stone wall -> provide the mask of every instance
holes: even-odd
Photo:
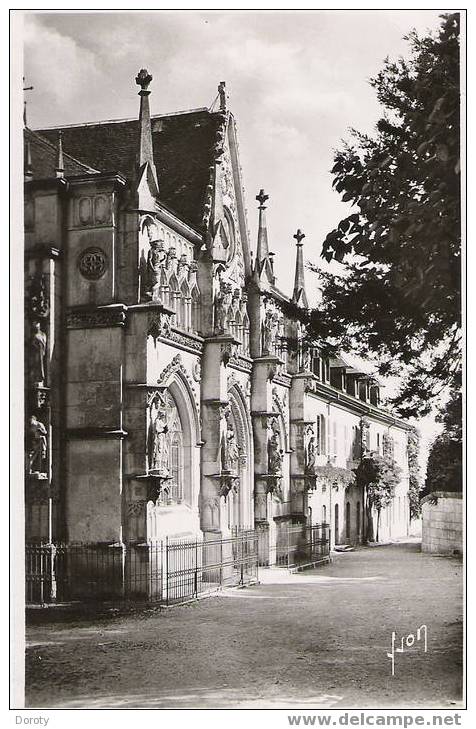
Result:
[[[461,493],[447,492],[435,492],[422,499],[422,551],[438,554],[448,554],[463,553],[463,502]]]

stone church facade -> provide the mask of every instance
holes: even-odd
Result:
[[[380,407],[378,382],[339,359],[328,360],[319,349],[306,350],[300,323],[283,313],[283,300],[307,308],[301,231],[296,234],[295,286],[290,298],[277,288],[266,222],[267,195],[261,190],[257,196],[259,227],[256,251],[249,240],[235,120],[228,108],[224,84],[220,84],[216,107],[162,116],[151,116],[149,104],[151,76],[143,69],[137,76],[140,100],[139,119],[38,130],[25,129],[26,383],[26,538],[28,542],[132,543],[190,536],[210,539],[249,527],[259,530],[262,562],[272,561],[270,555],[283,525],[329,522],[333,543],[358,543],[363,539],[365,515],[363,496],[345,477],[367,451],[392,452],[403,472],[393,502],[381,516],[380,539],[407,535],[409,527],[407,425]]]

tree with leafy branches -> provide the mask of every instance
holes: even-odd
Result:
[[[420,458],[420,434],[417,428],[412,427],[407,434],[407,452],[409,475],[409,487],[408,492],[410,515],[411,520],[417,519],[421,513],[421,507],[420,500],[423,487],[421,482],[419,456]]]
[[[354,469],[356,486],[363,488],[366,508],[366,541],[374,541],[372,512],[374,508],[377,512],[377,520],[375,540],[379,541],[379,531],[381,511],[392,502],[395,494],[395,488],[399,484],[401,476],[401,470],[392,457],[373,454],[363,457],[358,467]]]
[[[333,186],[345,202],[352,203],[351,210],[327,236],[321,254],[326,260],[340,263],[341,274],[320,272],[322,299],[307,321],[309,341],[331,341],[342,351],[353,351],[364,356],[370,353],[378,360],[380,375],[402,375],[402,387],[390,403],[402,417],[426,415],[443,391],[455,382],[461,367],[460,292],[461,228],[460,201],[460,84],[459,13],[443,15],[438,33],[421,37],[413,30],[407,37],[410,47],[409,59],[385,60],[383,68],[371,82],[383,110],[373,137],[352,130],[353,141],[335,153]]]
[[[441,408],[437,420],[443,424],[443,432],[435,438],[429,452],[424,492],[425,495],[436,491],[462,491],[463,482],[462,461],[462,401],[461,390],[458,388],[452,392],[451,396],[445,407]]]

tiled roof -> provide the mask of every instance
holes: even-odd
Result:
[[[161,201],[175,212],[186,222],[197,228],[201,226],[206,187],[209,181],[209,167],[213,160],[212,151],[221,118],[205,109],[160,117],[152,116],[152,130],[154,157],[158,175]],[[139,148],[139,120],[87,124],[62,128],[64,151],[102,172],[119,173],[130,179],[135,177]],[[51,141],[57,139],[58,129],[45,129],[38,132]]]
[[[27,128],[24,131],[24,140],[29,143],[33,176],[36,179],[47,179],[55,176],[55,171],[57,163],[58,149],[58,133],[56,130],[49,140],[44,138],[42,135]],[[65,176],[74,176],[97,172],[89,166],[84,164],[63,152],[63,158],[64,172]]]

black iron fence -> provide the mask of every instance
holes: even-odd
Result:
[[[245,530],[225,539],[217,538],[170,540],[133,544],[27,544],[25,552],[26,603],[43,604],[76,600],[135,600],[156,601],[162,604],[174,604],[215,592],[225,587],[250,584],[258,580],[258,536],[253,530]]]
[[[330,529],[327,523],[308,525],[303,524],[291,525],[282,522],[277,524],[275,535],[267,531],[260,532],[260,565],[274,565],[291,569],[328,561],[330,557]]]

